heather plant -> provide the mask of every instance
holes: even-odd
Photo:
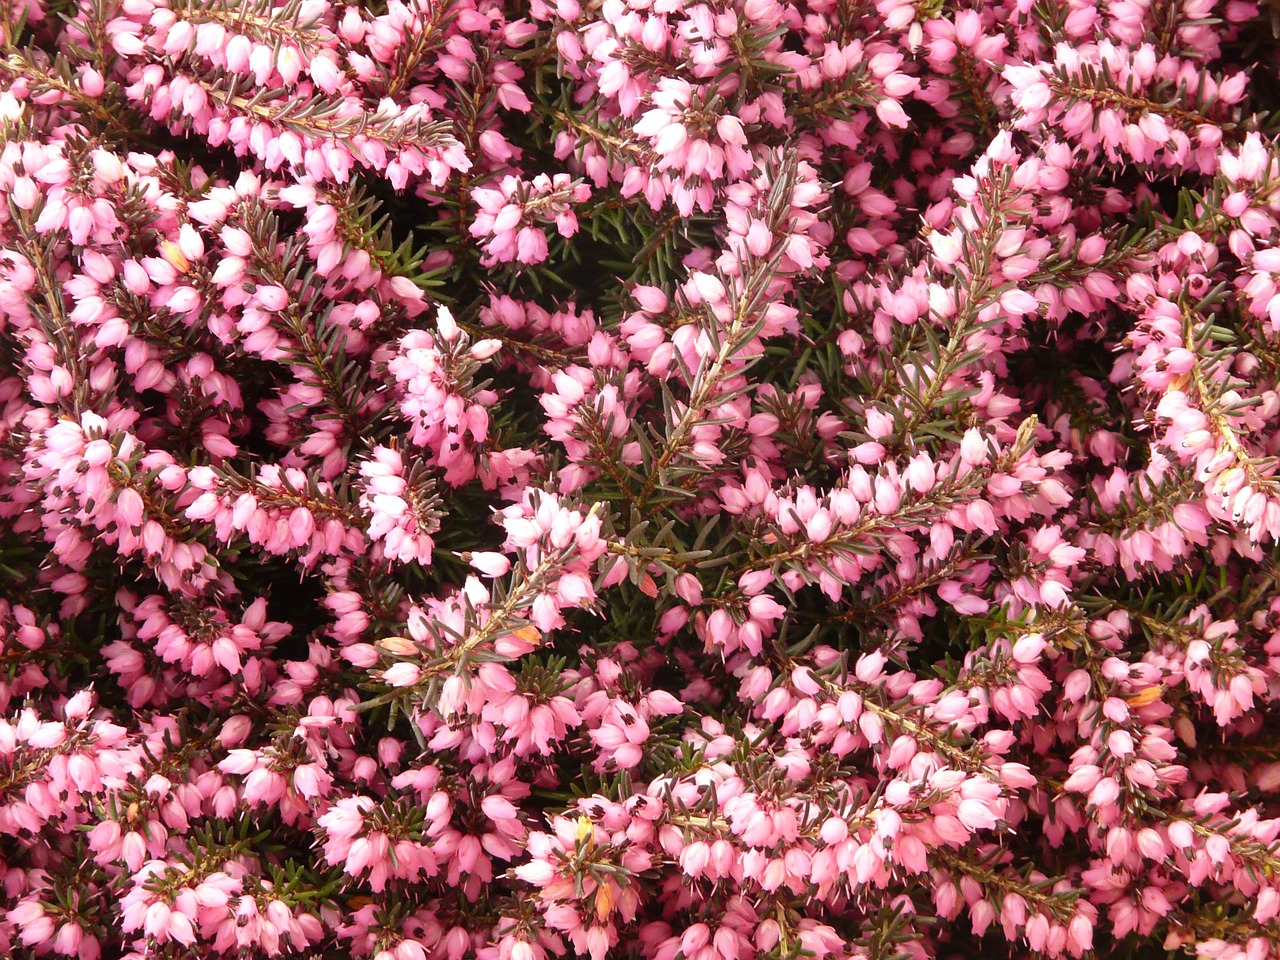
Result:
[[[1280,958],[1280,471],[1280,56],[1274,7],[1236,0],[0,0],[0,956],[89,960],[571,960],[924,960],[938,958]]]

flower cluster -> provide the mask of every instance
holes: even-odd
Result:
[[[874,0],[0,0],[0,956],[87,960],[726,960],[1146,957],[1176,951],[1211,960],[1280,958],[1280,485],[1280,20],[1255,0]]]

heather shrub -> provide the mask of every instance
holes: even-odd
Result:
[[[1275,8],[1241,0],[0,0],[0,955],[19,959],[770,960],[1190,956],[1242,960],[1280,957],[1280,136]]]

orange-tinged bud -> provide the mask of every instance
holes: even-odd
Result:
[[[377,646],[393,654],[401,656],[409,656],[418,652],[418,647],[411,639],[400,636],[392,636],[375,641]]]
[[[1161,699],[1163,688],[1161,685],[1157,684],[1146,688],[1134,695],[1125,698],[1130,707],[1139,708],[1146,706]]]
[[[612,911],[614,906],[614,895],[611,885],[606,883],[598,887],[595,893],[595,912],[599,921],[604,922]]]
[[[190,263],[178,245],[171,240],[162,240],[159,245],[160,252],[163,258],[180,273],[186,273],[190,268]]]
[[[522,642],[535,645],[541,642],[542,638],[542,634],[536,627],[531,624],[527,624],[512,632],[512,636]]]

